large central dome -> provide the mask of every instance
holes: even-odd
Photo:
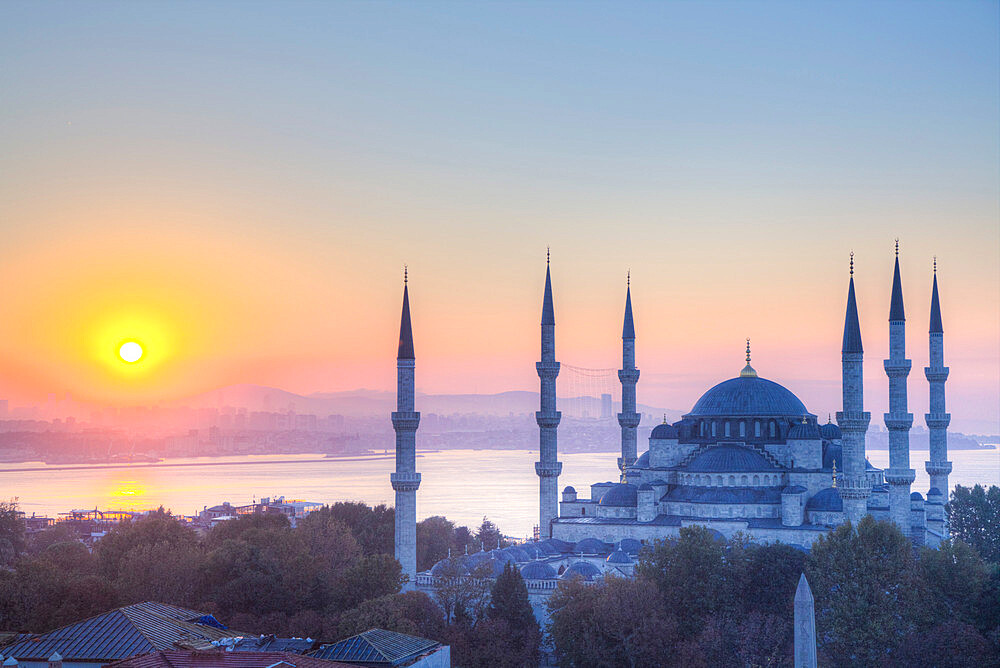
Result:
[[[688,415],[693,416],[787,416],[800,418],[810,414],[802,402],[789,390],[777,383],[754,375],[741,375],[718,384],[706,392],[698,401]]]

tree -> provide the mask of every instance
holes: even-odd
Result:
[[[529,601],[527,588],[519,570],[506,562],[504,569],[493,585],[486,616],[488,620],[505,622],[507,629],[507,648],[504,654],[514,666],[537,666],[539,659],[539,648],[541,641],[541,631]]]
[[[906,637],[918,628],[927,603],[922,582],[918,576],[911,541],[893,524],[866,516],[855,527],[849,522],[818,538],[813,544],[807,563],[807,576],[815,597],[817,634],[821,652],[835,665],[852,666],[886,665],[898,663],[895,658]]]
[[[486,550],[502,548],[507,546],[508,542],[503,539],[503,536],[496,524],[489,520],[484,516],[483,520],[476,534],[476,541]]]
[[[481,564],[470,572],[464,567],[460,558],[456,557],[445,562],[434,574],[434,597],[444,612],[446,622],[450,624],[459,620],[468,626],[473,626],[483,615],[488,604],[491,589],[492,573],[488,564]]]
[[[0,549],[0,566],[12,563],[13,559],[25,549],[25,525],[18,507],[17,499],[12,499],[7,502],[0,501],[0,544],[6,545],[6,549]]]
[[[334,582],[333,600],[329,611],[338,612],[351,609],[366,601],[399,592],[406,578],[399,563],[394,557],[383,554],[362,556],[358,561],[339,573]]]
[[[706,615],[727,609],[731,605],[726,594],[733,589],[727,585],[727,580],[732,574],[726,572],[726,544],[719,541],[711,531],[701,526],[681,527],[679,539],[657,541],[651,548],[644,551],[636,568],[636,573],[652,582],[662,598],[666,610],[685,610],[679,621],[679,631],[682,637],[693,637],[699,630]]]
[[[161,508],[140,519],[124,521],[102,538],[96,545],[95,551],[101,573],[108,579],[114,579],[121,573],[128,554],[133,549],[163,544],[173,547],[194,547],[198,542],[198,538],[194,531],[183,525],[169,513]]]
[[[577,578],[561,582],[548,601],[550,620],[548,631],[554,643],[560,666],[651,666],[668,664],[672,646],[677,640],[676,619],[665,610],[654,583],[642,577],[631,579],[607,577],[603,581],[590,585]]]
[[[360,502],[340,502],[329,507],[329,512],[331,516],[350,527],[351,531],[361,548],[365,555],[381,554],[393,555],[395,531],[394,509],[382,504],[372,507]]]
[[[455,524],[441,516],[432,516],[418,523],[416,528],[417,568],[418,572],[426,571],[437,562],[450,556],[450,552],[454,547]]]
[[[335,637],[342,638],[356,635],[372,628],[379,628],[441,641],[444,633],[445,623],[440,608],[423,592],[409,591],[401,594],[390,594],[362,602],[356,607],[343,613],[339,619],[339,627]]]
[[[1000,486],[990,486],[988,490],[978,483],[972,489],[956,484],[947,508],[951,533],[953,537],[960,539],[975,549],[986,562],[1000,563]]]

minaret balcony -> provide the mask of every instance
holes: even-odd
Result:
[[[621,428],[635,428],[639,426],[642,417],[637,413],[617,413],[617,419]]]
[[[949,426],[951,417],[949,413],[929,413],[925,415],[925,423],[929,429],[945,429]]]
[[[562,466],[562,462],[536,462],[535,464],[536,474],[541,478],[557,477],[561,474]]]
[[[417,430],[419,424],[420,416],[420,412],[391,412],[391,418],[394,430],[398,432],[412,432]]]
[[[949,373],[949,367],[925,367],[924,370],[926,379],[930,382],[943,382],[947,380]]]
[[[856,413],[845,413],[841,411],[836,413],[838,426],[845,432],[865,432],[869,426],[871,414],[867,411]]]
[[[561,412],[557,411],[546,412],[538,411],[535,414],[537,426],[544,428],[554,428],[559,425],[561,418]]]
[[[418,472],[394,472],[390,474],[391,485],[396,492],[415,492],[419,487],[421,480],[421,474]]]
[[[541,361],[536,363],[536,370],[540,379],[545,380],[555,380],[559,373],[560,369],[560,363],[553,361]]]
[[[913,419],[913,414],[909,413],[884,413],[884,423],[887,429],[891,431],[908,431],[912,427]]]
[[[915,479],[915,471],[912,469],[897,469],[889,468],[884,470],[884,478],[887,483],[891,485],[911,485]]]
[[[884,368],[886,373],[889,378],[900,377],[906,377],[910,372],[912,364],[912,361],[908,359],[897,360],[887,359],[884,362]]]
[[[623,369],[618,371],[618,376],[621,383],[636,384],[640,375],[639,369],[633,368],[631,369]]]
[[[948,461],[927,461],[925,464],[925,470],[930,475],[949,475],[952,471],[953,467],[952,462]],[[946,494],[948,493],[944,490],[939,490]]]

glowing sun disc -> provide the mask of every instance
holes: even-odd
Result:
[[[130,363],[136,362],[143,356],[143,349],[136,341],[129,341],[120,346],[119,355],[123,361]]]

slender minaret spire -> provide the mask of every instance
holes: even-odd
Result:
[[[622,388],[621,402],[622,412],[617,415],[621,430],[621,441],[622,455],[617,463],[624,474],[625,469],[635,463],[637,456],[637,428],[640,422],[640,416],[636,411],[636,386],[640,372],[635,366],[635,334],[630,293],[630,271],[627,275],[627,289],[622,337],[623,347],[623,361],[622,368],[618,373]]]
[[[557,428],[562,414],[556,410],[556,380],[561,366],[555,359],[555,325],[548,251],[541,323],[541,360],[535,364],[540,381],[540,409],[536,414],[536,421],[539,427],[540,457],[535,466],[540,486],[539,531],[542,538],[551,537],[551,524],[558,516],[558,479],[562,465],[557,459]]]
[[[395,493],[395,557],[402,567],[402,571],[409,579],[403,589],[414,589],[416,580],[416,493],[422,476],[415,469],[415,433],[418,427],[420,414],[414,410],[414,373],[415,363],[408,295],[407,272],[404,267],[404,288],[397,361],[397,410],[390,415],[396,435],[396,471],[389,476]]]
[[[885,470],[884,477],[889,486],[889,504],[890,518],[905,534],[910,535],[911,515],[910,489],[915,477],[915,471],[910,468],[909,447],[909,432],[914,418],[907,408],[907,378],[911,368],[911,360],[905,358],[905,320],[899,262],[899,247],[897,239],[889,318],[889,359],[884,360],[884,368],[889,380],[889,412],[884,414],[884,421],[889,437],[889,468]]]
[[[867,500],[870,495],[870,484],[866,475],[865,437],[870,420],[870,413],[863,410],[863,350],[853,277],[854,270],[853,253],[851,253],[850,279],[842,348],[842,378],[843,410],[837,413],[838,421],[842,434],[843,475],[839,479],[838,490],[842,499],[846,518],[855,524],[867,513]]]
[[[931,302],[929,336],[929,366],[925,368],[925,375],[929,383],[929,412],[924,416],[929,432],[929,459],[926,463],[926,470],[930,477],[930,488],[938,488],[947,504],[950,493],[948,477],[952,469],[952,464],[947,457],[947,431],[950,421],[950,414],[946,412],[945,401],[945,383],[949,374],[949,368],[944,366],[943,345],[943,327],[940,309],[937,279],[937,263],[934,259],[934,273]],[[946,535],[948,530],[946,524],[945,529]]]

